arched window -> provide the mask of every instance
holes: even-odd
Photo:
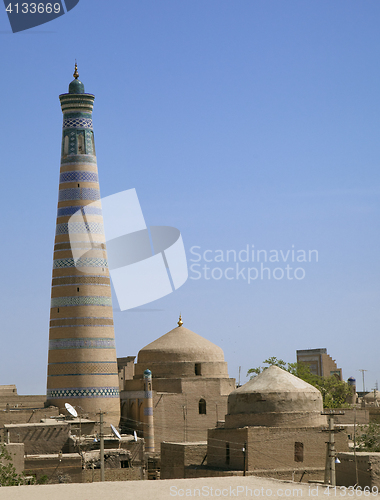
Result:
[[[85,149],[84,136],[83,134],[79,134],[78,137],[78,154],[83,154],[85,153]]]
[[[91,130],[91,135],[92,149],[92,153],[95,157],[96,156],[95,147],[94,139],[94,135],[92,131]]]
[[[206,414],[206,403],[205,399],[201,398],[199,401],[199,414]]]
[[[66,135],[64,139],[64,149],[63,153],[65,156],[68,155],[69,151],[69,137]]]

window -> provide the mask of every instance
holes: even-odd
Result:
[[[201,374],[201,364],[199,363],[195,363],[195,374],[196,376],[200,376]]]
[[[225,460],[227,465],[231,464],[230,463],[230,448],[229,443],[226,443],[226,451]]]
[[[206,403],[205,399],[201,398],[199,401],[199,414],[206,414]]]
[[[91,135],[92,149],[93,155],[96,156],[95,148],[94,137],[93,133],[91,130]]]
[[[77,287],[77,292],[79,292],[79,287]]]
[[[68,155],[69,149],[69,137],[67,136],[65,136],[64,141],[64,149],[63,153],[65,156]]]
[[[294,461],[297,462],[303,462],[303,443],[301,442],[295,442],[294,453]]]
[[[85,153],[85,149],[84,136],[83,134],[79,134],[78,137],[78,154],[83,154]]]

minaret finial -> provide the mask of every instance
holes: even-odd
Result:
[[[183,321],[182,320],[181,315],[180,313],[179,318],[178,325],[179,327],[183,325]]]
[[[78,79],[79,75],[77,66],[77,62],[75,60],[75,70],[73,75],[75,79]]]

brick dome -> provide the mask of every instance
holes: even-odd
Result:
[[[204,376],[220,378],[223,377],[228,377],[227,364],[224,359],[224,355],[223,351],[220,347],[181,325],[175,328],[143,348],[139,352],[136,367],[136,376],[139,377],[144,370],[148,368],[152,371],[153,377],[163,377],[167,378],[189,376]]]
[[[233,391],[228,398],[228,413],[226,417],[226,426],[241,427],[246,425],[255,426],[317,426],[325,423],[325,418],[320,414],[323,409],[322,395],[318,389],[286,371],[274,365],[268,368],[241,387]]]

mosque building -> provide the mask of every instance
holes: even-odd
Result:
[[[323,403],[320,391],[292,374],[274,365],[268,368],[242,386],[232,391],[228,397],[228,408],[224,422],[208,430],[207,444],[197,443],[191,448],[179,443],[163,443],[161,449],[161,475],[162,479],[185,477],[223,475],[245,471],[252,474],[288,479],[299,480],[306,476],[305,480],[312,479],[323,479],[326,459],[326,442],[328,438],[322,427],[326,426],[326,416],[322,415]],[[202,468],[200,461],[195,469],[186,468],[186,455],[187,447],[194,458],[199,447],[198,459],[207,452],[207,468]],[[347,435],[342,433],[335,436],[337,451],[348,451]],[[182,459],[183,463],[179,464],[179,448],[183,449]]]
[[[147,415],[143,415],[147,404],[144,388],[144,372],[148,369],[152,376],[152,398],[155,450],[159,451],[161,442],[177,440],[184,441],[197,441],[206,439],[208,429],[215,426],[227,411],[227,398],[229,393],[235,389],[235,379],[229,378],[227,368],[222,349],[206,339],[184,327],[181,316],[177,327],[146,346],[139,351],[137,363],[133,364],[134,357],[118,359],[121,378],[121,427],[124,432],[138,431],[146,435]]]
[[[59,407],[62,412],[66,402],[77,408],[78,413],[86,414],[93,419],[99,411],[106,412],[105,421],[118,426],[120,416],[118,376],[114,334],[111,290],[107,261],[92,119],[94,96],[86,93],[75,64],[74,80],[69,84],[69,92],[60,96],[63,119],[62,145],[57,219],[54,252],[50,325],[47,388],[47,404]]]
[[[314,387],[273,365],[236,390],[235,379],[229,377],[223,349],[185,327],[180,316],[178,326],[141,349],[135,362],[135,356],[116,358],[110,278],[108,268],[92,119],[94,96],[86,93],[75,64],[74,80],[70,83],[68,92],[59,96],[63,115],[60,176],[52,281],[46,406],[51,408],[42,408],[42,397],[31,397],[28,408],[23,398],[23,410],[10,409],[10,403],[19,401],[15,387],[5,387],[0,393],[4,411],[0,435],[8,437],[8,444],[13,446],[12,433],[19,440],[21,432],[13,419],[23,427],[25,451],[38,444],[38,454],[57,453],[72,441],[71,428],[77,422],[61,420],[67,402],[79,412],[79,450],[86,432],[90,435],[101,411],[106,425],[120,426],[122,433],[139,435],[125,437],[132,458],[136,456],[136,446],[143,455],[143,436],[147,455],[161,452],[161,478],[170,478],[223,475],[242,471],[257,474],[293,479],[296,472],[308,473],[314,479],[324,470],[326,453],[326,435],[321,431],[327,420],[321,413],[323,409],[321,393]],[[324,350],[297,351],[308,364],[320,362],[329,374],[339,370]],[[336,434],[337,451],[347,451],[347,435]],[[185,468],[197,459],[197,469],[188,476]],[[81,474],[83,464],[80,458],[76,466]],[[40,429],[39,434],[29,432],[31,427]],[[62,428],[62,436],[51,433]],[[92,428],[87,432],[83,426],[87,425]],[[203,466],[207,456],[207,471]]]

